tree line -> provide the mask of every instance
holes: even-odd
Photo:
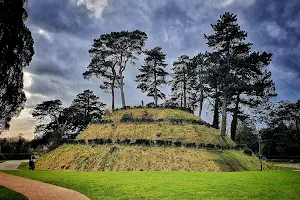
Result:
[[[96,77],[101,80],[100,88],[106,92],[111,93],[111,110],[115,111],[115,89],[119,89],[122,103],[122,107],[126,108],[126,97],[124,89],[125,81],[124,71],[131,65],[134,66],[137,60],[142,53],[145,55],[144,64],[139,68],[140,74],[136,76],[137,88],[148,96],[153,98],[155,106],[158,106],[158,99],[165,100],[164,105],[171,105],[175,107],[188,108],[194,110],[198,109],[200,118],[202,113],[204,100],[206,99],[210,101],[212,105],[213,117],[213,127],[219,128],[221,112],[221,134],[224,138],[226,134],[227,114],[232,114],[231,131],[231,138],[235,140],[238,119],[243,119],[247,118],[247,114],[244,110],[249,109],[253,109],[276,95],[274,82],[271,77],[271,72],[265,68],[271,63],[272,54],[267,52],[257,52],[252,50],[253,44],[246,42],[247,34],[238,24],[236,14],[226,12],[219,19],[216,24],[212,24],[213,35],[203,35],[212,52],[202,52],[192,57],[185,55],[180,56],[173,64],[170,74],[166,70],[166,55],[159,46],[153,48],[149,50],[144,50],[145,43],[147,39],[147,34],[139,30],[133,31],[126,31],[114,32],[103,34],[97,39],[95,39],[92,47],[89,51],[91,61],[86,72],[82,74],[85,79]],[[167,99],[161,88],[171,82],[171,98]],[[168,80],[169,75],[172,80]]]

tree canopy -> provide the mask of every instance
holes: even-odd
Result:
[[[142,73],[136,76],[136,81],[140,84],[136,87],[140,89],[141,89],[142,92],[147,92],[147,96],[152,97],[154,98],[155,106],[159,105],[158,104],[158,99],[166,99],[165,94],[158,88],[160,87],[167,84],[167,82],[166,78],[168,74],[164,69],[167,65],[165,62],[166,56],[167,55],[162,52],[162,47],[154,47],[153,49],[145,51],[146,57],[144,61],[144,65],[138,70]]]
[[[33,44],[34,42],[32,38],[30,30],[26,27],[25,22],[28,16],[24,7],[28,2],[25,0],[4,0],[0,2],[0,131],[9,128],[9,123],[12,117],[17,116],[24,107],[26,98],[23,88],[23,69],[29,65],[34,54]]]

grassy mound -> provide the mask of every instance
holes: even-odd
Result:
[[[163,123],[139,124],[123,123],[125,124],[117,124],[113,125],[109,124],[97,125],[90,125],[82,134],[77,137],[77,139],[82,139],[84,140],[100,138],[109,138],[113,140],[126,138],[131,139],[138,139],[161,140],[178,140],[184,142],[201,142],[207,144],[211,144],[229,147],[235,146],[234,142],[227,137],[225,142],[220,136],[219,130],[202,125],[182,124],[184,125],[172,125]]]
[[[259,160],[254,156],[246,156],[243,152],[232,150],[212,150],[164,147],[149,147],[127,146],[98,146],[93,147],[89,145],[67,145],[65,144],[38,159],[36,163],[37,169],[48,170],[64,170],[95,171],[242,171],[259,170]]]
[[[153,117],[154,120],[166,119],[171,118],[178,118],[190,120],[200,120],[198,117],[190,113],[181,110],[171,109],[161,109],[155,108],[157,109],[147,108],[137,108],[135,109],[121,110],[108,114],[103,118],[106,120],[111,120],[115,123],[119,123],[121,119],[124,114],[131,114],[135,118],[142,118],[143,114],[146,112]]]
[[[108,138],[114,140],[120,139],[121,140],[126,138],[129,139],[166,140],[171,141],[192,142],[216,145],[223,147],[234,147],[235,143],[228,138],[224,141],[220,136],[219,130],[209,127],[205,125],[191,124],[189,120],[195,123],[206,123],[194,115],[184,111],[171,109],[164,109],[138,108],[136,109],[121,110],[111,113],[107,113],[104,119],[113,122],[108,124],[92,124],[80,135],[75,139],[80,140],[85,140],[101,138]],[[143,121],[124,123],[120,122],[122,118],[126,114],[137,120],[145,118],[153,120],[151,123]]]

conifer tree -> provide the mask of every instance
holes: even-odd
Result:
[[[191,82],[195,97],[194,102],[195,100],[195,104],[199,104],[199,117],[201,118],[203,106],[204,99],[207,97],[208,87],[208,76],[207,72],[209,64],[208,61],[208,57],[209,53],[207,51],[205,54],[201,53],[192,58],[191,63],[192,67],[190,67],[190,71],[192,78]]]
[[[174,62],[173,61],[172,76],[172,89],[171,87],[172,93],[172,100],[175,102],[179,102],[180,107],[187,108],[188,108],[188,104],[189,102],[189,107],[191,106],[190,102],[187,101],[192,99],[191,98],[192,86],[191,82],[192,80],[191,71],[189,70],[191,66],[189,57],[185,55],[183,55],[177,59],[179,60]]]
[[[86,123],[88,123],[93,119],[101,119],[103,113],[102,110],[105,105],[105,104],[101,102],[97,96],[90,90],[86,90],[76,96],[71,105],[71,107],[75,107],[80,110],[78,111],[82,113],[83,113]]]
[[[135,63],[134,61],[138,59],[137,56],[141,54],[146,41],[147,37],[146,33],[138,30],[133,31],[128,31],[112,32],[108,34],[102,34],[99,38],[94,40],[93,48],[89,51],[91,55],[92,59],[90,64],[91,68],[91,74],[97,76],[103,77],[110,81],[103,82],[102,89],[110,88],[112,92],[112,99],[114,99],[114,93],[115,83],[117,83],[121,95],[122,107],[126,107],[125,95],[124,86],[125,85],[124,78],[124,72],[129,64],[134,65]],[[112,70],[104,70],[109,68]],[[101,67],[100,70],[96,68]]]
[[[223,101],[222,110],[221,137],[225,137],[226,131],[227,115],[227,111],[228,101],[231,95],[232,83],[233,77],[232,76],[234,69],[232,63],[236,56],[245,53],[242,51],[248,51],[244,44],[241,45],[242,41],[244,41],[247,36],[247,33],[241,29],[237,22],[237,18],[236,15],[227,12],[222,16],[220,18],[215,25],[211,25],[215,33],[209,36],[205,35],[205,37],[208,41],[207,43],[209,47],[212,47],[220,56],[220,67],[219,69],[222,74],[221,80],[222,82],[221,88]]]
[[[144,65],[138,70],[142,73],[136,76],[136,81],[140,84],[136,87],[140,89],[141,89],[142,93],[147,92],[147,96],[152,97],[154,98],[155,106],[159,105],[158,104],[158,99],[165,99],[165,95],[160,89],[161,86],[167,84],[166,78],[168,74],[164,69],[167,65],[165,62],[166,58],[166,54],[163,53],[161,47],[154,47],[153,49],[145,51],[146,57],[144,60]]]

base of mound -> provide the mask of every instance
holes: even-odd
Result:
[[[129,146],[107,145],[98,145],[94,146],[86,145],[73,145],[65,144],[37,159],[36,165],[37,169],[44,170],[59,170],[82,171],[252,171],[259,170],[260,165],[257,156],[248,156],[241,151],[231,150],[216,150],[194,149],[190,149],[182,147],[178,148],[174,147],[151,147]],[[265,162],[264,164],[264,168],[271,168]]]

